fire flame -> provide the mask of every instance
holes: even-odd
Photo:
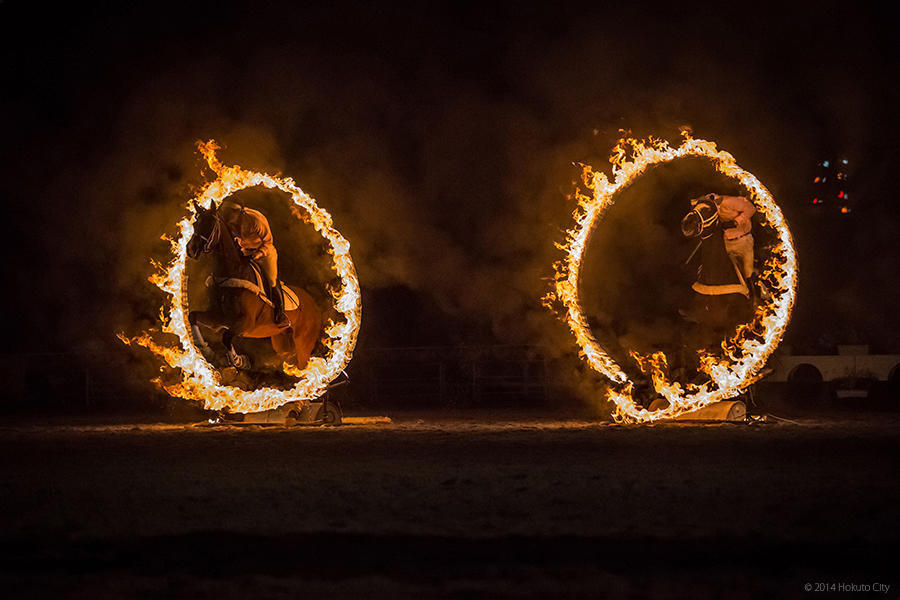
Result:
[[[581,356],[593,369],[606,376],[612,382],[606,398],[615,404],[614,420],[621,422],[646,422],[673,417],[738,395],[759,378],[759,373],[783,337],[795,301],[797,282],[797,261],[791,235],[783,214],[770,193],[755,176],[739,167],[731,154],[718,150],[714,142],[692,138],[685,132],[682,144],[674,149],[665,140],[622,138],[611,153],[612,178],[585,166],[584,182],[594,195],[576,194],[579,204],[573,215],[576,225],[566,232],[565,241],[556,245],[566,256],[554,264],[553,290],[544,297],[544,304],[552,310],[557,302],[563,307],[559,315],[574,334]],[[766,288],[764,298],[749,321],[739,326],[733,336],[723,341],[721,355],[699,352],[700,369],[710,380],[700,384],[684,384],[669,380],[665,353],[657,352],[650,356],[631,354],[643,371],[650,374],[655,391],[669,402],[669,407],[652,412],[637,405],[632,396],[632,383],[621,368],[596,341],[588,325],[579,301],[579,280],[584,252],[591,232],[614,202],[615,196],[653,166],[689,156],[709,159],[717,171],[740,182],[757,209],[762,225],[773,227],[777,234],[777,242],[764,262],[760,280]]]
[[[148,279],[168,295],[168,303],[160,311],[163,332],[177,335],[180,346],[169,346],[156,343],[148,331],[134,338],[118,335],[126,343],[134,343],[149,349],[165,361],[171,367],[181,369],[182,381],[175,385],[162,385],[171,396],[199,400],[209,410],[227,409],[236,412],[254,412],[276,408],[288,402],[319,397],[350,362],[361,321],[360,286],[350,254],[349,242],[333,227],[332,217],[289,178],[283,178],[222,164],[214,153],[220,148],[213,139],[205,143],[198,141],[198,148],[218,178],[206,184],[187,205],[189,214],[178,223],[179,235],[170,241],[173,257],[168,265],[154,264],[157,271]],[[341,322],[329,321],[324,328],[324,343],[328,350],[325,357],[311,357],[303,370],[284,364],[285,373],[300,379],[292,389],[284,390],[266,387],[249,391],[221,384],[219,373],[207,361],[194,345],[187,318],[188,308],[186,281],[187,244],[193,233],[195,214],[193,199],[206,209],[240,190],[256,186],[278,189],[290,195],[292,214],[313,226],[327,241],[333,267],[341,284],[330,289],[336,311],[344,318]]]

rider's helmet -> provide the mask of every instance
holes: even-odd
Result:
[[[718,220],[718,211],[714,200],[707,197],[703,197],[692,201],[693,209],[682,218],[681,225],[682,232],[685,237],[695,237],[699,236],[708,237],[709,234],[705,235],[715,225]]]

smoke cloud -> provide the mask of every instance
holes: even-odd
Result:
[[[4,162],[19,175],[6,200],[29,227],[15,235],[26,261],[13,270],[15,308],[23,317],[19,339],[5,339],[6,349],[103,349],[117,330],[136,331],[155,325],[161,296],[146,280],[150,258],[165,260],[168,245],[160,239],[183,216],[185,201],[205,179],[195,140],[216,138],[223,162],[288,175],[329,210],[350,245],[364,290],[365,318],[360,346],[474,343],[540,344],[560,356],[574,352],[569,334],[540,303],[574,205],[570,197],[583,162],[601,169],[622,128],[676,140],[680,126],[717,141],[773,190],[795,228],[808,287],[800,288],[799,329],[818,320],[811,299],[818,290],[840,288],[835,300],[841,309],[874,315],[853,325],[867,334],[897,291],[873,298],[862,289],[897,274],[896,258],[881,255],[871,270],[843,281],[827,280],[833,241],[820,239],[804,214],[803,172],[832,146],[864,160],[879,143],[883,104],[870,92],[883,74],[871,58],[882,50],[870,44],[845,55],[809,31],[796,32],[791,14],[774,21],[749,13],[643,15],[640,8],[622,8],[615,15],[571,9],[528,9],[502,4],[480,12],[442,7],[434,13],[348,5],[349,11],[319,9],[264,16],[245,11],[211,17],[213,35],[181,24],[157,33],[150,24],[128,43],[98,25],[76,38],[62,34],[56,43],[75,47],[49,87],[63,93],[56,123],[46,120],[58,107],[33,104],[40,95],[36,73],[54,54],[21,55],[4,46],[7,65],[30,60],[28,68],[12,68],[22,87],[11,99],[23,123],[11,129],[19,153]],[[675,167],[627,191],[593,238],[585,274],[586,308],[596,319],[598,333],[620,350],[668,342],[673,335],[668,316],[681,299],[677,267],[677,203],[722,183],[689,167]],[[327,277],[312,234],[304,226],[272,218],[285,272],[313,287]],[[867,40],[878,16],[858,13],[843,19],[847,37]],[[868,196],[875,197],[887,167],[874,164],[868,171]],[[819,54],[830,60],[840,87],[824,81]],[[250,194],[246,201],[277,212],[277,198]],[[146,15],[120,14],[109,18],[125,28]],[[414,298],[409,311],[391,305],[406,293]],[[101,65],[94,57],[98,51],[124,56]]]

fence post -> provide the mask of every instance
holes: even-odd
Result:
[[[367,373],[366,381],[369,394],[369,406],[377,406],[377,393],[376,389],[377,383],[374,366],[369,362],[366,369]]]
[[[86,409],[91,407],[91,386],[90,367],[85,365],[84,381],[85,385],[84,394],[84,400]]]
[[[543,398],[545,405],[548,398],[549,379],[548,372],[548,360],[545,354],[542,361],[542,378]]]
[[[529,380],[528,357],[524,356],[522,363],[522,389],[523,397],[526,398],[528,397],[529,387]]]
[[[439,388],[440,402],[442,406],[447,406],[446,389],[445,365],[442,359],[439,363]]]

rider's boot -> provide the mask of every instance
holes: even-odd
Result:
[[[274,319],[276,324],[282,326],[289,325],[290,323],[285,313],[284,306],[284,293],[280,283],[276,281],[276,284],[270,288],[270,298],[274,305]]]

